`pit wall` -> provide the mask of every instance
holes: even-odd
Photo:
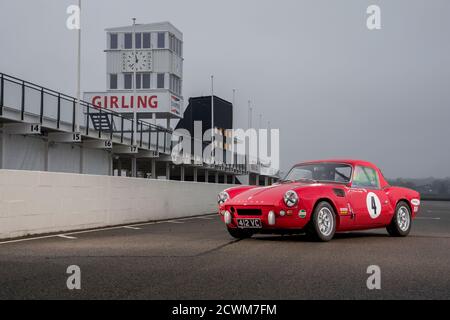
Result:
[[[44,172],[0,170],[0,239],[5,239],[49,233],[63,232],[170,219],[213,213],[217,211],[217,194],[231,185],[143,179]]]

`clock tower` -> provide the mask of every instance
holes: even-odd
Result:
[[[128,26],[106,29],[106,36],[106,92],[86,92],[83,99],[98,107],[129,115],[137,113],[139,119],[181,119],[183,112],[183,95],[182,91],[183,77],[183,34],[169,22],[139,24]]]

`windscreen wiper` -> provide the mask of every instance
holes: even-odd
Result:
[[[318,181],[313,179],[304,178],[296,180],[297,181],[305,181],[314,183],[318,183]]]

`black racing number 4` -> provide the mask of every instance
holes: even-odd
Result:
[[[377,206],[376,202],[375,197],[371,197],[371,205],[375,215],[377,214]]]

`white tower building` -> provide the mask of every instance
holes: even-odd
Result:
[[[178,119],[182,117],[183,101],[182,87],[183,81],[183,34],[169,22],[139,24],[107,29],[106,54],[107,69],[106,80],[107,92],[89,92],[84,94],[84,100],[96,106],[132,116],[136,112],[140,119],[166,119],[169,126],[171,119]]]

